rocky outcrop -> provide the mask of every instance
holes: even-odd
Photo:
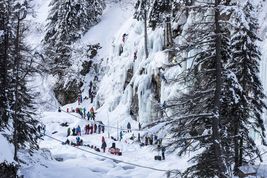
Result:
[[[125,89],[130,82],[133,76],[133,69],[131,68],[127,70],[126,80],[125,81],[123,89],[125,90]]]
[[[80,81],[78,81],[75,79],[71,81],[70,81],[65,87],[63,83],[57,83],[55,86],[54,90],[55,96],[60,104],[63,105],[64,105],[75,102],[77,100],[78,96],[80,93],[80,87],[84,84]]]
[[[139,106],[138,103],[139,101],[138,100],[137,87],[136,90],[133,95],[132,97],[132,101],[130,107],[130,114],[132,118],[133,119],[137,121],[138,119]]]
[[[81,75],[84,76],[85,76],[89,73],[93,63],[90,59],[90,61],[84,61],[82,64],[82,70],[80,72]]]

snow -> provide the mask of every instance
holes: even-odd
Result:
[[[140,147],[138,143],[130,141],[129,138],[132,134],[132,133],[125,133],[121,142],[119,141],[116,142],[116,147],[120,148],[122,152],[122,156],[116,156],[109,153],[97,152],[85,146],[80,146],[81,150],[68,145],[63,145],[57,141],[45,136],[44,140],[40,141],[40,148],[50,150],[54,158],[63,158],[63,162],[58,162],[54,160],[43,160],[37,164],[35,163],[25,168],[22,172],[26,178],[34,178],[38,177],[43,178],[54,178],[60,176],[68,178],[78,176],[81,178],[89,177],[112,178],[118,177],[137,178],[142,177],[155,178],[164,176],[167,172],[147,169],[138,167],[133,165],[124,164],[114,160],[119,160],[162,170],[176,170],[182,168],[188,163],[183,159],[177,161],[177,156],[167,153],[165,161],[155,161],[154,158],[158,153],[155,147],[149,146]],[[65,141],[68,127],[72,128],[80,125],[82,129],[82,138],[85,144],[94,145],[100,148],[101,146],[101,139],[103,135],[109,148],[113,140],[107,137],[107,128],[105,133],[100,134],[84,135],[84,125],[88,123],[88,121],[79,118],[64,112],[44,112],[41,120],[46,126],[46,134],[60,140]],[[111,129],[111,136],[116,137],[116,131]],[[60,126],[59,124],[67,122],[69,126],[67,127]],[[69,136],[68,139],[75,142],[75,136]],[[137,132],[134,133],[137,137]],[[87,150],[88,152],[82,151]],[[96,154],[101,156],[94,155]]]
[[[103,122],[106,127],[104,134],[82,135],[81,137],[85,144],[94,145],[100,148],[102,135],[104,136],[109,148],[113,141],[107,135],[117,138],[119,131],[125,130],[128,122],[131,123],[133,130],[138,130],[138,122],[132,120],[129,114],[129,110],[132,94],[136,92],[142,99],[139,104],[143,106],[140,110],[140,117],[139,121],[143,123],[149,122],[149,118],[151,114],[150,107],[153,103],[151,90],[147,90],[151,84],[151,75],[156,74],[161,66],[169,64],[165,54],[161,52],[163,41],[162,37],[163,29],[149,30],[149,49],[150,57],[147,59],[142,58],[144,53],[143,30],[143,23],[132,19],[133,9],[133,2],[129,0],[123,0],[116,3],[109,1],[100,22],[89,30],[78,42],[74,44],[74,56],[75,70],[79,69],[82,61],[86,60],[86,55],[82,52],[88,44],[93,44],[100,43],[101,49],[99,50],[94,62],[101,63],[102,71],[99,75],[101,81],[98,87],[98,94],[93,104],[86,100],[80,105],[76,102],[62,107],[63,112],[57,113],[58,104],[55,99],[52,92],[52,86],[56,80],[50,76],[35,76],[35,82],[31,84],[41,93],[38,98],[40,105],[40,111],[48,111],[43,113],[40,119],[46,126],[46,134],[62,141],[66,141],[67,127],[63,127],[59,124],[67,122],[70,128],[76,127],[80,125],[83,131],[85,124],[89,122],[79,118],[79,114],[71,113],[64,113],[68,109],[80,107],[88,110],[93,106],[97,109],[96,120]],[[87,147],[80,147],[90,152],[86,152],[70,146],[64,145],[57,141],[45,136],[39,143],[41,150],[31,156],[24,156],[24,161],[29,162],[29,165],[24,165],[21,171],[25,178],[45,178],[64,177],[68,178],[77,176],[81,178],[86,177],[107,177],[136,178],[143,177],[154,178],[166,176],[166,172],[148,169],[112,160],[110,159],[116,159],[127,162],[168,171],[171,170],[182,170],[188,166],[187,160],[190,158],[186,156],[180,159],[173,153],[166,153],[166,161],[155,161],[154,156],[159,154],[155,146],[147,146],[140,148],[139,144],[129,139],[133,133],[125,133],[121,142],[116,142],[116,146],[122,150],[122,156],[115,156],[108,153],[99,153]],[[41,41],[44,35],[44,26],[48,11],[48,7],[49,1],[36,0],[32,3],[36,5],[36,18],[29,18],[29,23],[32,24],[30,34],[26,41],[37,51],[41,50]],[[138,87],[138,91],[134,91],[134,89],[128,86],[124,92],[123,87],[127,70],[133,68],[134,75],[133,82],[134,86]],[[150,129],[146,129],[142,131],[133,131],[136,137],[139,132],[142,135],[150,135],[159,130],[159,138],[164,137],[165,132],[160,130],[160,125]],[[86,76],[82,95],[87,96],[88,86],[93,77],[92,73]],[[118,54],[120,44],[124,47],[124,51],[120,57]],[[125,43],[122,43],[122,34],[128,33]],[[146,75],[138,75],[141,69],[145,67]],[[137,50],[137,60],[133,62],[133,54]],[[43,150],[50,150],[53,159],[49,159],[49,154]],[[70,141],[75,141],[75,136],[69,136]],[[55,158],[63,158],[62,162],[55,161]],[[97,153],[109,158],[98,156],[91,153]],[[100,108],[95,107],[98,101],[100,104]],[[45,159],[40,158],[40,154],[44,155]]]
[[[86,100],[80,105],[76,102],[62,107],[63,112],[71,108],[79,107],[88,109],[94,106],[97,110],[96,120],[104,123],[106,130],[105,134],[82,135],[85,144],[94,145],[100,148],[102,135],[104,136],[109,147],[113,141],[108,136],[117,137],[119,131],[125,129],[128,122],[130,122],[134,130],[138,130],[138,122],[145,125],[160,116],[153,116],[153,105],[162,104],[166,100],[173,98],[181,87],[183,87],[168,80],[179,75],[182,69],[187,69],[186,63],[181,67],[177,65],[164,70],[159,69],[175,63],[178,58],[170,62],[167,55],[168,51],[163,51],[163,29],[159,28],[155,30],[148,28],[148,43],[149,57],[144,59],[144,37],[143,22],[132,19],[133,2],[129,0],[122,0],[116,3],[109,1],[100,22],[89,30],[73,47],[75,51],[75,61],[77,70],[86,56],[80,52],[89,44],[100,43],[101,47],[94,62],[101,64],[100,75],[100,81],[97,95],[93,104]],[[118,162],[80,150],[74,147],[64,145],[48,137],[44,137],[40,142],[40,149],[45,150],[50,149],[53,158],[63,158],[62,162],[47,158],[48,159],[37,158],[36,154],[30,159],[39,160],[24,166],[22,172],[26,178],[54,178],[59,177],[70,178],[77,177],[81,178],[90,177],[111,178],[115,177],[126,178],[137,178],[141,177],[154,178],[166,176],[166,172],[156,171]],[[40,92],[39,99],[42,109],[50,112],[44,112],[40,119],[46,126],[46,134],[62,141],[66,141],[67,127],[59,126],[66,121],[71,129],[80,125],[82,130],[88,121],[79,119],[79,115],[74,113],[56,112],[58,105],[51,90],[55,80],[52,76],[37,76],[34,85]],[[154,156],[158,154],[155,146],[140,147],[138,143],[128,139],[133,133],[125,133],[121,142],[115,142],[122,151],[123,155],[119,157],[106,153],[98,153],[107,157],[154,168],[166,170],[178,169],[182,171],[191,164],[188,160],[193,156],[189,154],[179,158],[173,153],[166,153],[166,161],[155,161]],[[36,51],[40,50],[41,42],[44,35],[45,20],[48,14],[49,0],[33,0],[36,11],[35,18],[29,17],[29,22],[32,26],[27,41]],[[160,103],[154,100],[151,85],[152,76],[160,73],[160,77],[165,77],[167,81],[161,81],[161,90]],[[7,160],[12,162],[13,149],[4,137],[0,135],[1,148],[0,153],[0,160]],[[266,17],[267,7],[266,2],[263,6],[261,25],[260,33],[263,38],[262,48],[267,50],[267,25]],[[158,133],[159,138],[166,136],[166,130],[162,130],[160,124],[154,127],[140,131],[133,131],[136,137],[138,132],[143,136]],[[135,122],[129,114],[133,94],[138,94],[139,116]],[[263,60],[261,66],[261,75],[264,88],[267,95],[267,64],[267,51],[263,50]],[[82,96],[87,96],[88,86],[93,77],[92,72],[85,77]],[[124,86],[129,68],[133,71],[133,76],[124,90]],[[122,43],[122,37],[124,33],[128,34],[126,40]],[[93,153],[97,153],[93,150],[86,147],[80,147]],[[123,53],[119,55],[119,47],[123,46]],[[75,136],[69,136],[70,141],[75,141]],[[137,59],[134,60],[134,52],[137,52]],[[97,102],[100,106],[96,108]]]
[[[0,141],[1,145],[0,154],[0,163],[4,162],[5,161],[9,163],[12,163],[16,161],[13,160],[14,152],[14,146],[8,142],[6,138],[0,133]]]

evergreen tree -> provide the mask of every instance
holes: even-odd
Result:
[[[49,60],[48,59],[51,68],[51,72],[60,76],[64,76],[64,70],[70,68],[71,64],[70,60],[72,51],[71,46],[73,42],[80,38],[88,29],[94,25],[99,21],[99,17],[102,13],[104,8],[105,8],[105,4],[103,0],[65,0],[53,0],[50,4],[51,8],[50,13],[48,17],[47,32],[45,36],[44,40],[46,55],[48,56]]]
[[[0,89],[1,87],[0,94],[0,128],[6,126],[6,125],[8,121],[9,114],[8,110],[10,110],[8,102],[8,97],[7,92],[9,88],[8,89],[8,85],[10,80],[8,73],[8,69],[9,70],[11,66],[10,60],[8,60],[10,56],[9,54],[10,50],[9,47],[10,43],[10,39],[12,35],[11,30],[9,25],[10,19],[9,19],[11,12],[10,5],[10,1],[4,0],[0,2],[0,65]]]
[[[180,150],[179,156],[189,151],[197,151],[198,154],[191,159],[194,164],[184,172],[184,176],[193,177],[225,177],[231,174],[230,169],[234,165],[235,174],[239,166],[249,163],[253,163],[255,157],[261,158],[260,153],[254,141],[251,137],[251,132],[257,132],[261,137],[263,142],[265,128],[261,116],[264,108],[266,107],[263,101],[264,97],[263,90],[258,74],[259,70],[260,53],[257,44],[258,39],[256,33],[258,26],[253,6],[248,0],[243,7],[230,1],[214,1],[207,6],[206,1],[202,1],[200,6],[196,1],[188,14],[188,20],[183,30],[185,35],[182,37],[186,39],[185,44],[177,46],[179,53],[186,51],[188,56],[182,60],[191,62],[191,67],[181,74],[177,80],[174,80],[187,87],[177,99],[171,100],[165,103],[164,107],[173,113],[172,118],[167,124],[171,124],[173,139],[169,146],[175,150]],[[226,8],[230,5],[235,8]],[[221,8],[215,8],[217,4]]]
[[[18,149],[23,148],[29,149],[31,151],[38,148],[37,141],[39,134],[36,128],[38,122],[35,118],[33,103],[33,92],[28,89],[28,80],[34,71],[33,66],[33,60],[30,54],[31,52],[24,43],[24,33],[27,28],[26,27],[25,18],[29,9],[27,1],[22,2],[13,0],[15,1],[2,1],[0,4],[3,8],[1,8],[1,19],[4,23],[0,25],[4,32],[4,38],[1,38],[1,58],[0,56],[1,66],[1,86],[4,90],[1,91],[1,96],[5,100],[0,102],[2,107],[1,114],[1,121],[8,123],[13,123],[13,125],[3,125],[6,127],[12,128],[13,132],[13,137],[12,142],[15,147],[15,152],[14,159],[18,161],[17,153]],[[6,112],[6,115],[2,114]]]
[[[234,25],[231,42],[232,56],[226,68],[233,74],[231,76],[236,79],[232,81],[238,81],[230,88],[225,89],[232,92],[232,100],[228,102],[228,114],[229,132],[233,139],[233,146],[234,154],[232,155],[235,166],[235,173],[237,172],[237,168],[242,165],[247,163],[256,156],[262,158],[253,138],[251,138],[251,133],[258,133],[262,139],[264,144],[265,131],[264,124],[261,116],[266,105],[265,105],[263,100],[265,97],[262,85],[258,75],[259,73],[259,63],[261,59],[261,54],[256,43],[259,39],[257,36],[258,23],[255,17],[255,10],[252,4],[248,1],[246,1],[242,9],[239,9],[233,13],[232,22]]]
[[[165,107],[173,111],[172,120],[167,124],[171,124],[173,139],[169,145],[172,149],[179,150],[179,155],[185,154],[188,151],[198,152],[191,160],[193,164],[184,173],[185,177],[228,177],[228,166],[225,157],[225,151],[223,146],[222,139],[225,133],[225,127],[222,126],[223,117],[221,113],[222,109],[222,102],[223,95],[222,91],[225,77],[223,69],[223,63],[229,55],[229,34],[228,30],[224,28],[225,22],[223,21],[224,17],[222,13],[227,8],[225,2],[217,0],[209,1],[204,1],[193,2],[192,7],[188,14],[188,19],[184,28],[183,38],[185,39],[185,42],[176,47],[179,52],[187,52],[187,57],[182,61],[186,61],[192,65],[175,80],[186,87],[182,92],[178,98],[172,101],[166,102]],[[183,2],[185,6],[189,2]]]
[[[33,99],[33,92],[28,89],[27,85],[28,77],[32,75],[34,71],[33,66],[33,60],[30,54],[31,52],[25,44],[23,40],[24,39],[25,25],[26,25],[24,21],[27,15],[29,8],[26,0],[22,4],[19,2],[14,2],[14,13],[13,18],[15,33],[14,45],[15,49],[14,54],[13,68],[11,86],[14,100],[12,101],[11,110],[13,110],[12,114],[14,130],[13,140],[15,148],[15,152],[14,159],[18,161],[17,153],[18,149],[23,148],[27,148],[31,151],[38,148],[37,140],[39,136],[37,129],[38,122],[35,118],[35,111]]]
[[[147,9],[148,13],[148,21],[151,27],[155,28],[156,24],[162,24],[166,17],[164,16],[171,14],[172,10],[173,0],[156,0],[152,1],[138,0],[135,5],[135,9],[134,18],[136,18],[138,20],[144,19],[144,9]]]

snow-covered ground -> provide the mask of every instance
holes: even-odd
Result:
[[[7,139],[3,136],[1,132],[0,133],[0,141],[1,145],[0,154],[0,163],[4,162],[5,160],[7,163],[11,163],[15,162],[13,158],[14,154],[14,146],[7,141]]]
[[[158,73],[158,68],[167,64],[166,55],[161,51],[163,43],[163,29],[158,29],[153,31],[149,28],[149,58],[144,60],[143,26],[142,22],[131,19],[133,2],[130,0],[121,0],[116,3],[109,1],[100,22],[89,30],[75,45],[75,49],[88,44],[93,44],[100,43],[101,48],[98,52],[98,60],[103,59],[105,70],[101,81],[99,87],[97,98],[103,104],[97,111],[96,121],[101,121],[107,126],[104,134],[82,135],[81,137],[85,144],[94,145],[100,148],[102,135],[106,140],[109,148],[114,140],[108,139],[108,131],[112,137],[116,137],[121,128],[125,130],[127,122],[131,122],[133,129],[138,129],[138,122],[132,120],[129,111],[132,96],[134,92],[138,92],[139,97],[143,102],[139,102],[140,109],[138,121],[145,124],[151,116],[151,111],[147,109],[153,104],[151,90],[147,90],[151,84],[151,76]],[[122,141],[116,142],[116,146],[122,150],[122,156],[115,156],[108,153],[97,152],[83,145],[82,150],[67,145],[63,145],[59,142],[46,136],[40,142],[40,146],[41,150],[50,149],[53,158],[63,158],[62,162],[51,159],[47,155],[47,159],[37,158],[35,154],[32,159],[38,160],[23,166],[22,173],[27,178],[54,178],[58,177],[71,178],[77,177],[82,178],[91,177],[98,178],[138,178],[142,177],[153,178],[162,177],[166,176],[166,172],[126,164],[112,159],[116,159],[127,162],[158,169],[165,170],[184,170],[190,163],[186,162],[192,155],[187,155],[182,158],[178,158],[175,154],[166,153],[166,160],[162,161],[155,161],[154,156],[158,154],[155,146],[150,146],[140,147],[138,143],[129,140],[130,134],[126,133]],[[53,106],[57,104],[51,90],[53,83],[53,79],[43,76],[35,84],[41,92],[41,101],[45,101],[51,103],[50,112],[44,112],[40,119],[46,126],[46,134],[62,141],[66,141],[67,129],[68,127],[72,128],[80,125],[82,130],[88,121],[79,118],[79,115],[56,111],[57,107]],[[33,26],[31,34],[27,40],[32,47],[38,49],[44,34],[44,26],[46,17],[48,13],[48,0],[37,0],[33,1],[37,8],[36,17],[30,21]],[[262,50],[264,59],[261,65],[261,74],[263,81],[263,86],[267,90],[266,72],[267,67],[266,63],[267,55],[266,50]],[[170,90],[168,83],[162,82],[161,97],[161,101],[171,96],[175,91]],[[86,99],[79,107],[77,102],[62,107],[64,112],[68,108],[85,107],[88,111],[95,103],[91,104]],[[124,91],[123,87],[126,77],[127,70],[132,68],[134,76],[131,81],[133,87],[127,87]],[[263,41],[262,47],[266,49],[267,41],[266,30],[266,22],[263,17],[261,34]],[[165,75],[170,78],[180,72],[176,67],[165,71]],[[122,36],[125,32],[128,34],[126,42],[122,44]],[[93,76],[88,75],[85,80],[86,87]],[[140,134],[153,133],[153,129],[141,131]],[[121,44],[124,48],[122,55],[117,55]],[[133,53],[137,51],[137,61],[133,60]],[[65,128],[59,124],[67,122],[69,126]],[[71,141],[75,141],[75,136],[68,137]],[[144,68],[146,75],[139,75]],[[264,164],[267,164],[267,156],[264,156]],[[139,131],[134,131],[135,137]],[[88,88],[84,87],[84,91],[88,91]],[[137,86],[138,91],[134,91]]]
[[[91,177],[110,178],[114,177],[129,178],[136,178],[145,177],[150,178],[165,177],[167,172],[162,170],[175,170],[186,167],[186,161],[177,159],[175,155],[166,154],[166,160],[160,161],[155,161],[153,156],[158,155],[158,151],[156,150],[156,146],[148,146],[140,147],[138,142],[134,142],[128,138],[133,134],[131,133],[125,133],[123,137],[122,141],[115,141],[109,138],[108,137],[108,128],[105,129],[105,133],[84,135],[84,127],[89,121],[79,118],[77,114],[73,113],[57,112],[44,112],[41,120],[46,126],[46,134],[62,141],[66,141],[67,138],[71,141],[76,142],[76,136],[71,136],[67,137],[67,128],[72,128],[80,125],[82,129],[82,138],[85,144],[94,145],[101,149],[101,139],[104,135],[108,147],[111,147],[112,142],[116,142],[116,147],[120,148],[122,152],[122,156],[116,156],[109,153],[97,152],[92,149],[85,146],[80,146],[81,150],[71,146],[61,144],[61,142],[48,137],[44,136],[44,140],[40,141],[40,148],[43,149],[45,148],[50,150],[53,158],[63,158],[62,163],[55,160],[43,160],[38,163],[28,165],[23,169],[22,174],[27,178],[54,178],[58,177],[71,178],[77,177],[82,178]],[[142,168],[115,160],[119,160],[152,168],[160,169],[161,171]],[[116,138],[116,130],[110,129],[110,135]],[[60,124],[68,122],[68,127],[61,126]],[[133,131],[136,137],[138,131]]]
[[[52,178],[57,177],[72,178],[77,177],[81,178],[92,177],[96,178],[100,177],[107,178],[117,177],[126,178],[132,178],[149,177],[154,178],[166,176],[166,171],[175,169],[176,170],[186,167],[186,160],[177,160],[177,156],[166,153],[166,161],[155,161],[154,156],[159,154],[155,146],[147,146],[140,148],[139,144],[128,139],[133,133],[125,133],[122,141],[116,142],[116,146],[122,150],[122,156],[115,156],[108,153],[99,153],[85,146],[80,148],[90,151],[88,152],[67,145],[63,145],[59,142],[51,138],[44,136],[40,143],[40,151],[35,154],[31,158],[24,155],[24,160],[30,159],[29,164],[23,166],[22,173],[26,178]],[[121,37],[123,33],[127,33],[134,27],[131,20],[127,20],[133,15],[133,2],[129,0],[122,0],[114,3],[116,1],[109,1],[100,22],[89,30],[75,45],[74,48],[78,48],[90,44],[100,43],[101,49],[99,50],[98,59],[106,59],[111,58],[116,61],[118,45],[121,43]],[[51,107],[48,108],[51,112],[44,112],[40,119],[46,126],[46,134],[62,141],[66,141],[67,127],[60,126],[61,123],[67,122],[70,128],[81,126],[82,130],[88,121],[79,119],[74,113],[70,114],[64,112],[58,113],[54,105],[57,105],[51,91],[53,83],[53,79],[45,76],[42,76],[32,85],[39,86],[40,94],[40,99],[42,102],[47,100]],[[130,121],[133,129],[138,129],[138,123],[130,120],[129,115],[115,115],[109,112],[109,103],[113,96],[107,98],[106,102],[108,103],[98,110],[96,120],[101,121],[107,126],[110,125],[110,128],[106,127],[104,134],[82,135],[81,137],[85,144],[94,145],[100,148],[102,135],[106,138],[107,145],[110,147],[113,141],[108,136],[108,132],[112,137],[117,137],[119,129],[126,129],[126,124]],[[44,34],[44,25],[48,10],[49,1],[38,0],[34,1],[36,8],[36,18],[29,18],[32,25],[31,34],[27,40],[30,45],[38,51]],[[78,102],[61,107],[64,110],[78,107],[78,103]],[[79,107],[85,107],[87,110],[92,106],[87,99]],[[63,162],[59,162],[54,159],[50,159],[47,149],[51,151],[53,158],[63,158]],[[126,106],[121,105],[117,110],[121,109],[120,114],[128,113]],[[111,159],[115,159],[151,168],[142,168],[135,165],[128,164],[113,160]],[[129,57],[132,56],[130,46],[125,46],[125,54],[129,53]],[[102,91],[105,87],[110,89],[112,86],[106,87],[111,83],[107,82],[103,82],[101,86]],[[87,76],[85,83],[85,87],[91,79],[91,76]],[[146,130],[140,132],[141,135],[154,132]],[[141,30],[140,22],[133,30]],[[69,136],[70,141],[75,141],[75,136]],[[41,153],[46,159],[40,158],[43,156],[36,156]],[[139,36],[135,41],[143,37],[140,33]],[[133,132],[137,137],[137,131]],[[141,57],[142,50],[139,48]],[[160,170],[153,170],[153,167]],[[113,128],[118,126],[118,129]],[[134,45],[133,43],[128,45]],[[107,158],[100,156],[106,156]]]

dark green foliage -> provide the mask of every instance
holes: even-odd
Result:
[[[257,33],[258,25],[257,21],[253,14],[255,13],[254,7],[247,1],[243,8],[239,11],[233,12],[232,22],[234,25],[231,36],[231,52],[232,56],[228,61],[228,65],[226,65],[226,69],[231,77],[234,78],[232,83],[227,82],[225,90],[231,98],[224,101],[227,109],[225,113],[225,118],[228,122],[229,126],[228,132],[232,139],[231,139],[234,144],[228,144],[235,150],[231,157],[234,159],[235,167],[235,172],[237,171],[237,167],[248,163],[251,159],[257,156],[261,159],[260,152],[251,136],[251,132],[258,133],[262,139],[264,144],[265,130],[263,122],[261,117],[263,110],[266,106],[263,101],[265,97],[262,85],[258,75],[259,71],[259,63],[261,59],[261,54],[259,51],[257,44],[258,38],[256,34]]]
[[[72,44],[78,39],[85,33],[94,25],[99,21],[99,17],[102,13],[104,8],[105,8],[105,4],[103,0],[96,0],[98,1],[90,0],[73,1],[71,0],[54,0],[50,3],[51,9],[48,18],[47,31],[44,40],[45,50],[47,57],[47,61],[51,70],[49,72],[60,77],[64,76],[66,72],[70,67],[72,63],[71,63],[70,59],[72,55]]]
[[[248,0],[244,6],[228,1],[213,1],[215,4],[220,2],[220,10],[217,14],[209,13],[214,11],[214,4],[207,6],[204,2],[202,7],[193,7],[186,18],[190,18],[183,30],[186,43],[177,45],[178,53],[186,51],[187,55],[184,61],[189,61],[191,67],[182,73],[176,81],[180,84],[186,86],[186,90],[180,93],[178,97],[165,103],[165,108],[169,110],[173,111],[172,119],[169,123],[172,127],[173,140],[169,143],[169,147],[173,150],[179,150],[179,155],[185,154],[189,151],[198,152],[191,160],[193,164],[184,173],[184,177],[227,177],[237,170],[238,166],[254,162],[255,157],[260,157],[260,153],[254,141],[251,137],[251,133],[258,133],[264,144],[265,130],[261,116],[263,111],[266,107],[263,101],[265,97],[261,83],[258,76],[259,70],[260,54],[257,44],[258,39],[256,33],[258,26],[257,21],[253,15],[254,11],[253,7]],[[228,4],[235,9],[227,8]],[[218,121],[217,128],[214,120]],[[233,168],[233,172],[228,172]]]
[[[17,173],[18,167],[14,164],[9,164],[5,162],[1,163],[0,164],[0,177],[3,178],[15,178],[17,177]]]
[[[14,134],[7,136],[12,138],[11,140],[15,147],[15,153],[14,157],[17,161],[17,151],[22,148],[29,149],[29,151],[33,151],[34,149],[38,149],[37,141],[39,134],[36,129],[38,122],[35,117],[35,111],[33,97],[33,91],[30,91],[28,87],[28,80],[33,74],[34,70],[31,52],[27,46],[23,43],[24,39],[24,34],[26,30],[25,18],[29,9],[27,0],[22,3],[15,1],[1,1],[0,6],[2,7],[0,11],[1,15],[1,20],[2,22],[0,28],[3,29],[3,36],[1,36],[0,46],[1,76],[0,81],[1,91],[0,96],[3,100],[1,98],[1,127],[9,128]]]
[[[166,17],[166,15],[170,15],[171,13],[173,0],[156,0],[154,1],[138,0],[135,5],[135,9],[134,18],[137,18],[135,19],[140,20],[144,18],[144,10],[147,9],[149,22],[149,25],[154,28],[156,25],[157,24],[162,24],[164,21]]]
[[[11,41],[12,35],[11,30],[9,25],[10,21],[11,10],[10,3],[7,1],[1,1],[0,4],[0,89],[1,87],[0,94],[0,128],[6,126],[9,116],[9,111],[8,113],[9,107],[7,91],[8,89],[7,85],[10,81],[11,80],[9,75],[8,74],[8,70],[10,70],[12,66],[11,65],[11,61],[7,59],[11,58],[10,57],[10,48],[9,48]]]

